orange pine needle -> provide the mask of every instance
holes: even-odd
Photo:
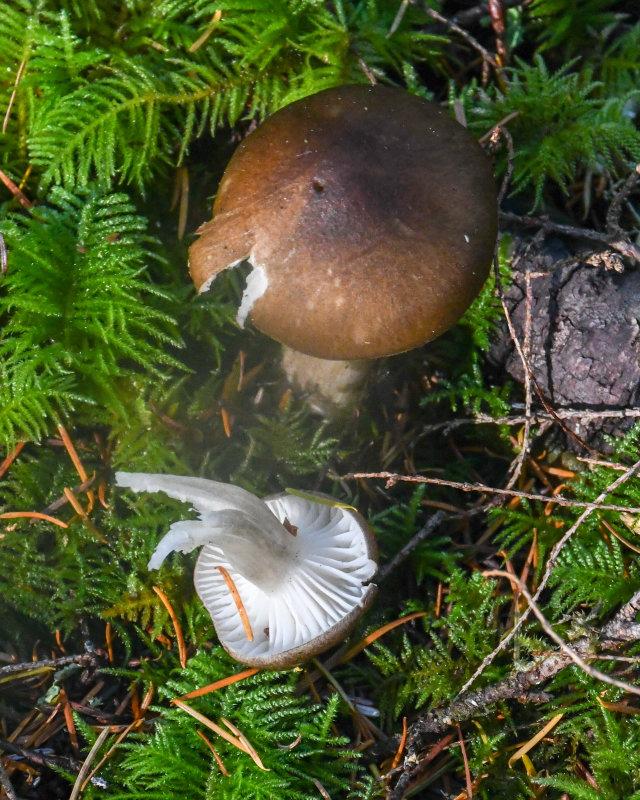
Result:
[[[68,731],[73,749],[77,752],[78,748],[78,741],[76,729],[72,711],[68,698],[64,689],[60,689],[59,698],[62,705],[63,713],[65,719],[65,723]]]
[[[203,687],[195,690],[184,695],[177,699],[183,700],[192,699],[220,689],[249,677],[259,672],[259,668],[253,668],[234,674]]]
[[[67,487],[64,487],[63,492],[67,500],[95,537],[103,543],[106,543],[106,539],[100,533],[93,523],[89,518],[87,513],[71,490]],[[93,495],[92,491],[87,493],[89,500],[89,511],[93,504]]]
[[[27,442],[19,442],[11,453],[4,459],[0,465],[0,478],[5,474],[8,469],[15,459],[19,454],[26,443]]]
[[[203,739],[210,749],[216,760],[221,771],[225,777],[231,777],[219,755],[211,743],[204,734],[200,730],[195,732]]]
[[[114,658],[112,642],[112,627],[110,622],[106,622],[105,636],[108,658],[109,662],[112,663],[114,662]]]
[[[427,612],[416,612],[404,617],[396,620],[381,627],[367,636],[349,650],[342,658],[339,663],[345,663],[355,656],[355,655],[382,636],[393,629],[414,619],[426,616]]]
[[[228,413],[223,406],[220,410],[224,432],[228,439],[231,437],[231,421]]]
[[[25,512],[17,511],[15,512],[5,512],[0,515],[0,519],[30,518],[39,519],[50,522],[62,528],[68,528],[68,524],[49,515],[39,512]]]
[[[75,447],[66,429],[62,425],[58,425],[58,431],[63,443],[78,474],[82,482],[88,481],[88,477],[86,472],[79,457]]]
[[[186,665],[186,646],[182,631],[176,614],[168,599],[164,593],[159,587],[154,585],[153,588],[165,607],[170,617],[175,631],[178,648],[180,665],[183,669]]]
[[[221,566],[215,567],[219,570],[230,592],[235,603],[243,625],[245,633],[249,642],[252,642],[254,638],[253,634],[247,614],[237,589],[227,570]]]
[[[406,742],[408,729],[407,722],[407,718],[403,716],[403,727],[401,740],[397,751],[392,762],[391,768],[392,770],[396,769],[400,761],[401,755],[404,750]]]
[[[141,712],[146,712],[150,704],[153,697],[154,691],[154,686],[153,682],[150,682],[149,687],[141,703],[140,708]]]
[[[460,747],[463,758],[466,786],[466,796],[468,800],[472,800],[473,794],[473,783],[471,775],[469,763],[461,727],[457,724],[457,728]]]
[[[131,697],[131,708],[134,719],[137,720],[141,718],[140,705],[137,691],[134,691]]]
[[[30,209],[33,204],[22,192],[9,176],[0,169],[0,179],[9,190],[18,200],[25,209]]]
[[[110,507],[105,498],[106,484],[104,481],[100,481],[98,488],[98,499],[101,504],[105,509],[109,509]]]
[[[76,512],[83,520],[87,520],[87,515],[84,509],[81,505],[78,500],[73,493],[68,487],[64,487],[63,492],[67,500]]]

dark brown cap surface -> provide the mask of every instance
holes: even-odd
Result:
[[[251,307],[250,318],[262,332],[300,351],[323,358],[348,359],[388,355],[408,350],[438,336],[458,320],[478,292],[488,274],[497,231],[496,191],[489,161],[471,135],[437,106],[393,87],[356,85],[327,90],[287,106],[265,121],[236,150],[221,182],[211,221],[200,228],[201,236],[190,250],[190,271],[197,288],[204,291],[218,272],[246,258],[266,272],[267,288]]]

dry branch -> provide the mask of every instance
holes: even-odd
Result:
[[[410,784],[413,776],[420,768],[422,751],[427,745],[431,737],[439,735],[455,724],[489,712],[491,706],[497,702],[510,700],[531,701],[530,692],[574,662],[569,654],[558,650],[537,660],[527,669],[482,689],[464,694],[445,707],[432,709],[409,726],[408,742],[403,771],[389,795],[389,800],[402,800]],[[590,636],[584,636],[572,643],[572,650],[584,659],[593,659],[603,650],[615,649],[624,643],[640,640],[640,624],[635,621],[640,609],[640,591],[638,591],[600,632]]]

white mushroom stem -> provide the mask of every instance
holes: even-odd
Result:
[[[223,551],[228,562],[249,581],[267,593],[276,591],[297,564],[298,546],[295,537],[282,525],[264,502],[242,488],[198,478],[117,472],[115,477],[118,485],[139,491],[162,492],[173,498],[192,503],[201,516],[200,520],[180,521],[173,524],[157,546],[148,564],[149,570],[158,569],[169,554],[175,551],[187,553],[198,547],[208,544],[216,545]]]
[[[323,359],[301,353],[284,345],[281,365],[289,383],[297,389],[307,394],[309,405],[316,411],[327,417],[332,417],[352,410],[358,402],[363,392],[373,361],[364,359],[352,360],[333,360]]]

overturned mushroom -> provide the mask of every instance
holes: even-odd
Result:
[[[248,317],[260,330],[298,352],[319,359],[358,361],[403,352],[431,340],[453,325],[473,300],[488,275],[497,231],[496,191],[490,163],[472,135],[435,104],[392,87],[354,85],[325,90],[281,109],[259,126],[236,150],[220,183],[211,220],[203,225],[190,251],[190,273],[199,292],[207,291],[219,272],[247,260],[253,265],[237,317],[242,325]],[[351,372],[337,365],[335,378],[350,390]],[[301,360],[287,355],[290,371],[299,371]],[[311,361],[310,374],[316,377],[321,368],[317,360]]]
[[[317,496],[317,502],[308,497],[284,493],[261,499],[239,487],[200,478],[140,473],[117,472],[116,484],[138,491],[161,492],[185,502],[191,502],[200,519],[175,522],[157,546],[149,562],[149,569],[157,569],[172,551],[188,552],[202,546],[194,574],[195,589],[211,616],[221,643],[234,659],[257,667],[284,668],[302,662],[342,640],[374,598],[376,587],[368,582],[377,570],[375,540],[364,519],[353,510],[335,506],[328,497]]]

